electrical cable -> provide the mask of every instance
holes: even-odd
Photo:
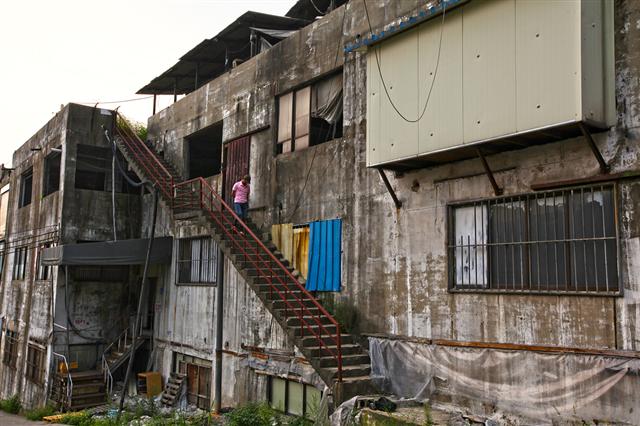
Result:
[[[378,49],[374,48],[374,52],[376,60],[378,72],[381,81],[387,98],[395,111],[404,121],[411,123],[415,123],[421,120],[425,114],[429,103],[439,67],[441,52],[444,25],[446,10],[445,0],[441,0],[442,14],[442,21],[440,30],[439,43],[436,64],[431,83],[423,109],[418,118],[414,119],[407,118],[399,109],[392,100],[382,73],[378,51]],[[366,17],[370,31],[373,35],[373,31],[366,2],[366,0],[363,1]]]
[[[310,3],[317,12],[318,13],[323,16],[326,14],[326,11],[324,12],[319,9],[315,4],[313,0],[309,0]]]
[[[307,186],[313,165],[319,149],[315,149],[312,158],[311,163],[309,166],[302,189],[295,204],[293,209],[285,223],[289,223],[299,207],[302,198],[305,192],[306,186]],[[333,68],[336,68],[344,36],[344,26],[346,15],[347,4],[344,4],[343,15],[341,25],[341,33],[340,40],[338,41],[336,53],[334,60],[334,64]],[[325,140],[328,135],[332,127],[335,134],[335,128],[337,121],[327,130]],[[333,90],[333,85],[334,81],[332,81],[329,90],[329,94],[328,99],[331,99],[331,94]],[[334,157],[335,159],[335,152]]]
[[[76,102],[74,103],[85,105],[92,105],[109,104],[124,103],[131,102],[148,99],[153,97],[155,95],[151,95],[139,98],[134,98],[123,100],[114,101],[94,102]]]

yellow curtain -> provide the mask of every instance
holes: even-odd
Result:
[[[293,225],[290,223],[287,224],[280,224],[272,225],[272,230],[271,230],[273,242],[287,260],[293,265]]]
[[[308,226],[293,229],[293,261],[292,263],[295,269],[298,270],[305,279],[307,278],[308,268],[309,244],[309,240],[310,230]]]

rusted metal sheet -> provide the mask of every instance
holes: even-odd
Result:
[[[232,203],[231,192],[233,185],[245,175],[249,173],[249,161],[251,140],[251,136],[246,136],[227,143],[224,148],[224,155],[225,161],[224,168],[223,197],[227,203]]]

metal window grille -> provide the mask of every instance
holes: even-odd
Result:
[[[42,348],[33,344],[29,343],[28,347],[26,369],[26,377],[33,382],[40,384],[44,383],[44,370],[45,350]]]
[[[41,254],[44,249],[52,247],[54,243],[45,243],[39,248],[38,253],[38,257],[37,266],[38,264],[37,278],[38,280],[45,281],[49,279],[51,275],[52,266],[46,266],[42,264]]]
[[[12,278],[15,280],[24,280],[26,273],[26,269],[28,250],[27,246],[16,248],[14,253],[13,264],[13,271]]]
[[[484,291],[606,295],[619,294],[617,214],[614,185],[598,185],[499,198],[449,206],[449,240],[448,249],[450,290],[455,291]]]
[[[3,363],[8,366],[12,368],[16,368],[18,353],[18,335],[16,331],[7,328],[5,331],[5,337],[3,359]]]
[[[212,284],[216,283],[218,247],[215,241],[210,238],[189,238],[178,240],[177,279],[177,284]]]

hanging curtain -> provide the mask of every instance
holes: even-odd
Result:
[[[308,276],[309,241],[310,231],[309,226],[304,226],[293,229],[293,266],[306,280]]]
[[[306,284],[307,290],[314,291],[340,291],[341,263],[341,219],[315,222],[310,224],[310,247],[308,273],[308,278]]]
[[[288,261],[293,264],[293,226],[290,222],[286,224],[280,224],[272,225],[272,241]]]

